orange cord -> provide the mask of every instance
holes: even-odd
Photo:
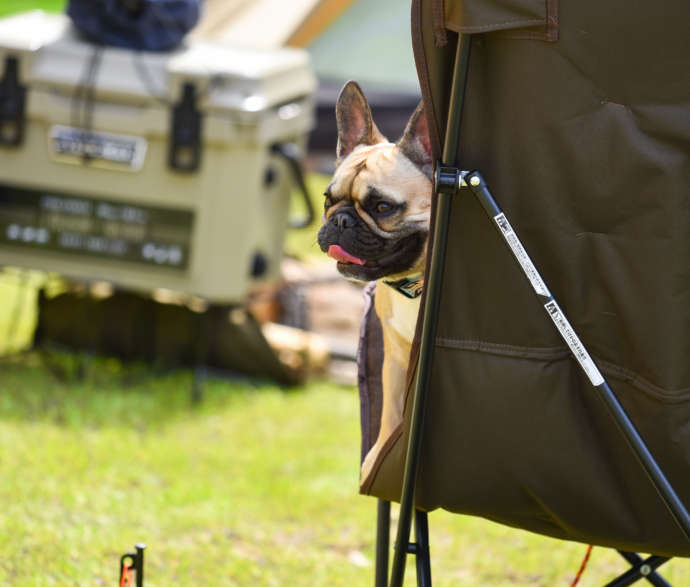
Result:
[[[590,557],[592,549],[592,545],[587,546],[587,550],[579,569],[574,579],[570,585],[570,587],[575,587],[578,583],[586,567]]]
[[[131,564],[127,562],[123,562],[123,568],[122,573],[120,581],[120,587],[125,587],[133,585],[132,575],[133,571],[131,568]]]

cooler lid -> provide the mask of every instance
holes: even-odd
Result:
[[[39,10],[35,10],[0,19],[0,54],[18,52],[27,53],[36,51],[45,45],[58,39],[63,36],[70,25],[69,20],[64,16],[52,17]]]
[[[23,81],[35,89],[46,88],[52,91],[72,95],[76,86],[91,84],[96,99],[105,99],[137,104],[170,103],[180,99],[182,85],[192,82],[198,87],[199,108],[209,110],[225,110],[249,114],[261,112],[298,97],[310,95],[314,91],[316,84],[307,52],[297,49],[259,50],[233,47],[219,43],[192,41],[171,52],[148,52],[101,46],[84,39],[65,15],[34,11],[0,19],[0,59],[9,54],[23,57],[20,72]]]

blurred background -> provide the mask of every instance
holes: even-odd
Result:
[[[336,139],[334,104],[346,80],[357,79],[370,101],[378,127],[392,140],[397,139],[420,98],[410,39],[409,3],[392,0],[310,0],[102,1],[4,0],[0,6],[0,415],[1,585],[111,585],[119,581],[119,557],[137,542],[146,542],[146,585],[372,585],[376,501],[358,496],[359,418],[355,358],[362,309],[361,288],[341,278],[316,245],[324,189],[333,170]],[[432,525],[432,564],[438,585],[563,585],[576,571],[584,548],[516,531],[481,520],[438,513]],[[587,569],[591,583],[621,569],[620,561],[602,552]]]
[[[178,366],[210,367],[269,377],[281,383],[300,383],[312,371],[327,371],[349,383],[354,383],[354,364],[361,301],[358,288],[339,280],[318,249],[315,238],[325,185],[334,167],[336,136],[334,105],[340,88],[349,79],[357,79],[366,90],[381,130],[395,141],[419,99],[408,31],[408,8],[394,2],[301,0],[290,4],[238,0],[73,2],[15,2],[5,6],[1,43],[4,62],[2,131],[5,160],[0,263],[45,271],[32,343],[41,349],[55,344]],[[27,345],[14,334],[29,314],[20,312],[30,288],[22,287],[8,325],[6,351]]]

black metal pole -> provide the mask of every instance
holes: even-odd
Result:
[[[416,510],[415,515],[415,537],[417,548],[416,557],[417,587],[431,587],[432,584],[431,577],[430,552],[428,526],[428,515],[426,511]]]
[[[389,549],[390,545],[390,502],[379,498],[377,505],[377,522],[376,545],[375,587],[386,587],[388,578]]]
[[[625,437],[629,445],[641,464],[650,480],[674,519],[688,540],[690,540],[690,515],[677,494],[653,456],[608,383],[604,381],[600,386],[595,387],[601,399],[605,404],[614,420]]]
[[[465,173],[463,180],[476,197],[497,230],[511,250],[547,311],[551,315],[562,336],[573,354],[585,371],[598,395],[605,405],[667,508],[685,536],[690,540],[690,515],[655,459],[606,380],[599,371],[572,327],[567,323],[567,319],[527,254],[500,207],[493,197],[482,175],[476,171]],[[560,330],[565,326],[566,330]]]
[[[643,578],[656,587],[673,587],[663,577],[656,572],[657,568],[669,560],[669,558],[654,555],[643,560],[640,556],[635,553],[630,553],[618,551],[633,567],[627,572],[605,585],[605,587],[625,587],[634,583]]]
[[[135,545],[136,551],[136,558],[135,562],[136,576],[136,587],[143,587],[144,577],[144,552],[146,545],[142,543],[138,543]]]
[[[437,194],[437,203],[429,272],[425,277],[425,300],[419,358],[405,465],[401,495],[400,510],[391,575],[390,587],[401,587],[403,582],[414,500],[414,489],[418,468],[422,429],[427,389],[429,384],[433,359],[438,317],[452,194],[442,192]],[[460,131],[471,45],[471,35],[461,35],[457,46],[447,126],[442,161],[452,164],[456,164],[457,144]]]
[[[144,552],[146,545],[142,543],[137,543],[135,546],[135,553],[127,553],[121,556],[120,563],[119,580],[122,581],[125,570],[125,561],[129,559],[131,563],[128,568],[135,572],[136,580],[136,587],[143,587],[144,575]]]

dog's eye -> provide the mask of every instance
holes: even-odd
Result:
[[[389,212],[393,210],[393,206],[386,202],[382,201],[376,204],[375,211],[380,214]]]

